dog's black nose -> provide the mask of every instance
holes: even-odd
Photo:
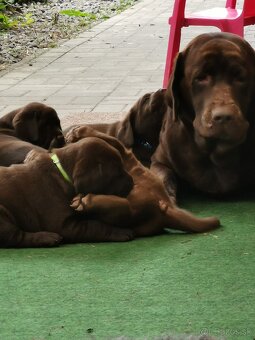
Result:
[[[214,123],[221,124],[228,123],[232,120],[234,119],[234,113],[230,111],[223,108],[216,108],[212,110],[212,120]]]

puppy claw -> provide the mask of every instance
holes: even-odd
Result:
[[[72,201],[70,205],[71,208],[79,212],[85,211],[85,205],[83,203],[83,198],[82,194],[78,194],[80,195],[75,196]]]
[[[79,212],[84,212],[84,210],[85,210],[83,205],[81,203],[75,210]]]
[[[77,200],[73,200],[70,205],[70,207],[74,209],[75,210],[77,210],[80,205],[80,202]]]

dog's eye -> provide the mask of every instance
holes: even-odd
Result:
[[[230,71],[231,76],[232,80],[240,83],[244,83],[247,78],[247,76],[246,72],[243,68],[237,67],[232,67],[232,69]]]
[[[246,76],[243,72],[237,71],[235,72],[234,72],[232,76],[233,76],[233,80],[241,83],[245,82],[246,78]]]
[[[203,84],[205,85],[210,82],[211,77],[209,77],[211,76],[205,73],[201,73],[203,74],[200,74],[194,78],[194,81],[199,84],[203,85]]]

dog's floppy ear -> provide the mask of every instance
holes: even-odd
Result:
[[[97,194],[104,185],[107,180],[104,175],[103,168],[103,164],[110,162],[111,166],[111,160],[107,152],[107,143],[96,137],[89,137],[81,140],[73,144],[69,144],[65,149],[65,160],[66,164],[63,163],[66,169],[71,168],[71,175],[76,193],[86,194],[91,193]]]
[[[102,167],[101,169],[99,165],[96,165],[92,172],[90,168],[84,167],[80,161],[80,165],[78,161],[75,167],[73,173],[73,182],[76,194],[77,193],[85,194],[89,193],[93,193],[97,194],[98,188],[99,188],[103,185],[102,181],[103,181]]]
[[[106,176],[105,169],[107,166],[112,169],[113,169],[111,162],[111,157],[108,157],[108,166],[105,161],[97,158],[89,159],[90,157],[86,160],[85,158],[76,160],[73,170],[72,175],[74,188],[76,193],[86,194],[90,193],[97,194],[103,194],[105,189],[107,188],[107,183],[109,183],[109,177],[114,175],[114,171],[110,172],[110,176]],[[90,148],[86,151],[88,152]],[[93,153],[96,155],[96,152]],[[92,152],[94,151],[90,150]]]
[[[180,88],[181,86],[181,82],[184,76],[184,57],[182,52],[179,52],[175,60],[172,73],[170,79],[168,87],[166,91],[166,96],[168,104],[173,110],[173,116],[175,121],[178,120],[178,117],[180,110],[182,98],[181,97],[181,92]]]
[[[28,141],[32,143],[38,140],[39,134],[39,130],[37,112],[35,111],[31,115],[27,115],[26,109],[22,109],[17,113],[13,119],[13,127],[18,138]]]
[[[118,131],[117,132],[116,137],[127,147],[131,147],[134,143],[134,139],[133,128],[131,123],[131,119],[132,111],[130,111],[130,112],[126,117],[121,123],[121,125]]]

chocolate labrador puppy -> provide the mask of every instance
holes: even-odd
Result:
[[[64,145],[64,138],[63,136],[59,118],[55,110],[48,106],[41,103],[33,102],[21,108],[14,110],[0,118],[0,133],[2,133],[14,136],[20,139],[41,147],[47,149],[51,147],[62,146]]]
[[[143,162],[144,165],[149,166],[151,157],[159,143],[159,135],[164,114],[167,109],[167,104],[165,98],[165,89],[161,89],[151,93],[147,93],[140,98],[138,100],[129,111],[124,119],[110,124],[86,124],[89,126],[99,131],[118,138],[126,147],[131,148],[138,159]],[[72,127],[65,130],[65,135]],[[81,126],[83,125],[77,125],[74,127]]]
[[[25,159],[27,154],[32,150],[36,150],[39,152],[47,152],[47,150],[36,145],[23,141],[13,136],[2,133],[0,129],[0,166],[4,166],[7,167],[13,164],[22,164]]]
[[[52,108],[40,103],[31,103],[23,107],[13,111],[0,118],[0,166],[7,166],[14,164],[22,163],[30,150],[35,149],[41,152],[45,152],[45,149],[64,146],[65,142],[61,128],[60,121],[55,110]]]
[[[74,198],[72,207],[83,214],[88,218],[93,218],[105,223],[118,227],[121,226],[133,230],[135,237],[144,236],[155,235],[163,232],[164,228],[170,228],[190,232],[203,232],[218,227],[219,223],[218,219],[213,217],[209,218],[200,219],[184,210],[180,209],[174,204],[170,200],[161,180],[137,160],[132,151],[127,149],[116,139],[98,132],[88,127],[83,126],[72,130],[67,136],[68,142],[75,142],[88,136],[97,136],[107,142],[117,150],[121,155],[123,162],[124,169],[132,176],[134,183],[134,187],[127,196],[123,198],[111,195],[97,195],[90,193],[84,197],[84,195],[79,195]]]
[[[186,182],[202,192],[218,195],[226,194],[249,186],[255,183],[255,79],[255,53],[252,47],[244,40],[236,35],[225,33],[210,33],[200,35],[190,42],[186,49],[178,54],[166,94],[170,110],[166,113],[160,136],[160,143],[152,159],[151,170],[162,179],[170,195],[176,197],[175,176],[182,182]]]
[[[69,243],[95,241],[127,241],[133,238],[133,232],[129,230],[116,228],[98,221],[81,218],[70,206],[72,199],[79,193],[85,195],[89,193],[102,194],[114,194],[125,197],[131,189],[133,185],[132,177],[123,169],[123,161],[118,151],[103,140],[92,137],[59,149],[55,149],[52,158],[50,154],[38,152],[34,150],[30,151],[23,164],[6,167],[0,167],[0,247],[44,247],[57,246],[60,242]]]

